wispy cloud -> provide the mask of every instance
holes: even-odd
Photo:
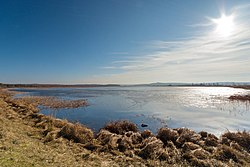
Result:
[[[115,55],[128,55],[130,53],[126,52],[112,52],[108,54]]]
[[[101,78],[104,82],[131,83],[140,83],[161,81],[166,82],[176,81],[183,82],[195,82],[218,81],[249,81],[250,77],[250,21],[250,4],[236,7],[231,10],[235,15],[234,22],[235,20],[235,29],[229,37],[221,37],[216,33],[214,31],[215,25],[207,19],[206,23],[191,25],[194,27],[207,27],[202,34],[198,34],[193,36],[188,39],[183,39],[175,41],[158,41],[156,40],[151,42],[151,46],[154,47],[154,51],[146,55],[140,55],[134,58],[112,62],[112,69],[115,70],[119,69],[123,71],[123,73],[111,75],[109,77]]]

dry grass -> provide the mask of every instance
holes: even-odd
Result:
[[[221,136],[228,139],[231,141],[235,141],[237,143],[247,151],[250,152],[250,133],[246,132],[247,131],[239,132],[229,132],[229,131],[225,133]],[[228,141],[227,143],[229,143]]]
[[[108,130],[110,132],[118,134],[124,134],[125,132],[134,131],[132,132],[137,132],[138,130],[137,126],[133,123],[126,120],[122,120],[120,121],[116,121],[110,122],[105,125],[103,129]]]
[[[246,101],[250,101],[250,95],[232,95],[234,96],[230,96],[229,99],[232,100]]]
[[[149,138],[144,141],[145,142],[144,146],[145,145],[139,152],[138,155],[144,159],[157,159],[161,157],[162,158],[163,156],[162,155],[167,156],[166,152],[164,152],[163,145],[163,143],[160,139],[159,141],[156,137],[153,137]],[[165,153],[165,155],[163,154]]]
[[[147,138],[154,136],[152,132],[148,130],[143,130],[145,131],[141,132],[141,135],[144,139]]]
[[[12,95],[8,90],[4,89],[0,89],[0,98],[4,98],[4,99],[11,96]]]
[[[24,104],[20,104],[21,106],[11,101],[12,99],[6,96],[8,100],[4,98],[0,98],[0,167],[21,166],[56,166],[102,166],[106,167],[113,166],[130,166],[128,165],[137,166],[146,163],[140,160],[128,158],[124,155],[116,156],[108,152],[104,153],[100,153],[96,151],[92,152],[84,148],[82,144],[74,142],[75,137],[80,137],[78,141],[85,143],[85,140],[89,140],[92,136],[93,133],[85,127],[79,124],[73,125],[64,120],[60,121],[44,115],[33,112],[35,111],[19,112],[21,110],[30,110]],[[66,136],[73,140],[69,140],[57,134],[60,132]],[[89,142],[96,146],[95,138]],[[67,123],[73,126],[66,126]],[[62,126],[65,127],[62,131]],[[48,131],[45,134],[44,131]]]
[[[8,106],[8,103],[3,102],[0,98],[0,132],[1,136],[0,141],[0,167],[12,167],[18,166],[22,167],[31,166],[79,166],[79,164],[90,164],[88,166],[97,165],[102,163],[99,161],[90,161],[82,159],[80,155],[85,154],[90,151],[82,149],[80,153],[75,146],[71,145],[71,148],[68,144],[67,140],[63,139],[60,143],[54,143],[53,141],[50,143],[44,143],[45,136],[43,136],[43,129],[37,128],[30,125],[33,120],[31,119],[23,119],[13,108]]]
[[[175,143],[177,139],[179,136],[178,132],[172,129],[168,128],[162,128],[158,131],[157,138],[158,138],[166,145],[168,141],[173,141]]]
[[[244,154],[242,154],[236,150],[230,147],[225,145],[220,145],[222,146],[218,147],[214,154],[214,156],[215,158],[224,162],[230,162],[230,161],[234,163],[239,164],[239,166],[243,166],[247,163],[245,158],[246,158]]]
[[[72,140],[77,143],[81,143],[84,144],[92,140],[94,136],[92,131],[86,127],[80,124],[81,123],[71,124],[69,123],[62,127],[62,128],[58,134],[58,135],[63,137],[69,140]]]
[[[64,127],[68,122],[67,120],[55,119],[51,120],[54,122],[52,122],[55,127],[60,128]]]

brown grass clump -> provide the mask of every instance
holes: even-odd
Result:
[[[172,129],[168,128],[162,128],[158,131],[157,138],[158,138],[166,145],[168,141],[173,141],[174,143],[177,139],[179,135],[178,132]]]
[[[4,99],[11,96],[12,95],[10,91],[3,89],[0,88],[0,98],[3,98]]]
[[[205,145],[208,146],[214,146],[214,147],[218,145],[219,144],[219,140],[218,139],[215,135],[211,134],[207,134],[209,135],[204,139],[205,141]]]
[[[146,139],[143,144],[144,145],[146,145],[139,151],[138,155],[144,159],[156,159],[160,157],[164,152],[166,153],[163,148],[163,142],[155,137],[151,137],[147,139]]]
[[[131,131],[135,132],[138,132],[138,128],[137,128],[136,124],[133,123],[126,120],[122,120],[120,121],[116,121],[110,122],[105,125],[103,129],[107,130],[112,133],[121,134],[125,134],[123,133]]]
[[[55,127],[60,128],[64,127],[68,122],[67,120],[55,119],[54,118],[53,122],[52,122]]]
[[[195,156],[193,153],[189,152],[183,154],[183,158],[190,163],[190,165],[198,167],[211,167],[214,165],[210,164],[204,160],[200,159],[199,159],[196,157]]]
[[[215,154],[216,158],[222,161],[227,161],[232,160],[237,163],[243,164],[244,163],[242,155],[238,152],[230,147],[225,145],[220,146],[222,147],[217,148],[217,152]]]
[[[250,133],[245,131],[241,132],[237,132],[235,133],[231,132],[227,132],[222,135],[222,138],[226,138],[232,141],[234,141],[240,145],[241,146],[247,151],[250,152]],[[227,142],[229,141],[227,140],[226,140]]]
[[[177,139],[175,144],[179,147],[180,147],[186,142],[192,142],[196,144],[199,144],[200,138],[201,140],[201,135],[192,130],[191,130],[187,128],[179,128],[177,129],[176,129],[179,134],[179,135],[178,139]]]
[[[73,140],[75,142],[84,144],[90,141],[94,138],[93,132],[91,130],[84,126],[79,123],[74,124],[68,123],[62,128],[58,134],[58,135],[63,137],[69,140]]]
[[[4,133],[0,127],[0,138],[1,140],[4,136]]]
[[[232,95],[234,96],[230,96],[229,99],[232,100],[246,101],[250,101],[250,95]]]
[[[141,137],[145,139],[146,138],[154,136],[152,132],[149,130],[143,130],[145,131],[141,132]]]

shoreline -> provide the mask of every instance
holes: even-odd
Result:
[[[170,166],[174,165],[181,166],[221,166],[225,165],[242,166],[246,166],[250,165],[250,136],[249,132],[226,132],[219,138],[212,134],[205,132],[198,133],[186,128],[176,128],[178,129],[162,128],[157,135],[153,135],[149,130],[139,132],[134,124],[127,121],[110,123],[100,130],[96,137],[91,130],[85,126],[78,123],[73,124],[66,120],[62,120],[40,114],[38,110],[25,105],[16,103],[11,97],[12,95],[5,91],[5,95],[0,88],[2,95],[0,95],[0,108],[1,110],[0,121],[6,119],[14,122],[18,119],[19,127],[26,126],[39,133],[32,134],[40,136],[38,142],[46,146],[52,144],[63,145],[66,147],[70,142],[74,147],[73,152],[77,150],[81,152],[88,152],[88,157],[80,158],[79,162],[86,164],[83,162],[94,163],[98,166],[104,166],[101,161],[111,164],[117,164],[119,166],[124,166],[130,164],[135,166],[139,164],[147,166]],[[91,155],[95,155],[100,161],[90,159]],[[1,143],[5,138],[4,132],[1,138]],[[0,164],[4,162],[4,158],[0,158]],[[15,129],[13,129],[13,133],[17,136]],[[5,152],[0,149],[0,155]],[[121,157],[125,160],[121,161],[118,157]],[[114,160],[118,158],[119,161]],[[55,164],[49,163],[53,166]],[[79,157],[71,156],[74,158]]]
[[[226,83],[222,84],[216,82],[214,83],[182,83],[174,84],[176,83],[156,84],[130,84],[132,85],[127,84],[123,85],[124,84],[10,84],[0,83],[0,88],[8,88],[6,89],[13,88],[82,88],[101,87],[145,87],[143,86],[150,87],[230,87],[235,88],[250,89],[249,81],[248,84],[241,85],[243,84],[238,83],[233,83],[235,84],[230,83]]]
[[[213,121],[214,125],[211,126],[211,124],[209,120],[204,122],[203,121],[199,121],[199,117],[193,121],[192,119],[193,118],[192,114],[188,114],[191,115],[191,119],[192,121],[189,121],[189,115],[184,118],[178,117],[182,115],[177,109],[177,112],[179,112],[178,116],[175,116],[176,121],[174,121],[179,123],[174,123],[171,119],[171,115],[174,115],[175,113],[171,113],[171,109],[167,107],[174,103],[170,103],[161,108],[157,108],[157,110],[155,110],[156,114],[159,112],[163,113],[166,110],[170,110],[169,112],[169,116],[163,117],[160,119],[161,117],[150,116],[155,112],[153,111],[151,115],[145,115],[144,116],[145,112],[142,112],[138,115],[136,111],[133,116],[128,115],[124,116],[125,115],[121,116],[126,119],[128,118],[138,125],[138,127],[142,127],[140,125],[145,121],[140,121],[142,120],[146,120],[146,122],[145,123],[149,126],[146,128],[140,128],[140,130],[149,129],[155,134],[157,133],[158,129],[164,126],[165,127],[175,128],[184,127],[191,128],[191,129],[196,131],[197,132],[204,130],[210,133],[214,134],[218,137],[224,132],[229,129],[230,131],[241,130],[239,131],[248,130],[250,129],[245,126],[240,126],[242,122],[246,120],[241,119],[239,115],[239,120],[232,120],[236,122],[232,123],[238,126],[230,126],[231,121],[223,123],[220,125],[218,120],[217,122]],[[237,107],[237,102],[235,104],[235,101],[245,102],[242,100],[240,101],[239,98],[230,98],[229,95],[232,95],[231,91],[235,93],[236,92],[240,94],[242,94],[238,92],[247,92],[246,90],[240,89],[236,89],[228,87],[219,88],[217,87],[211,87],[211,91],[215,89],[218,97],[225,96],[218,93],[222,88],[223,92],[230,91],[226,97],[221,100],[223,104],[223,106],[218,103],[218,104],[211,103],[207,105],[210,105],[215,108],[212,110],[217,110],[219,114],[221,112],[219,110],[228,111],[232,110],[233,114],[237,114],[241,113],[236,111]],[[77,120],[84,124],[88,125],[93,130],[97,133],[103,126],[103,125],[109,121],[117,119],[122,119],[117,117],[116,117],[112,119],[112,115],[109,119],[105,118],[105,114],[104,116],[104,120],[101,116],[98,120],[96,119],[91,119],[91,122],[87,121],[86,121],[85,117],[86,115],[84,111],[82,116],[81,113],[76,110],[76,113],[72,118],[71,114],[65,115],[66,112],[57,112],[59,113],[56,117],[63,119],[66,118],[66,119],[70,119],[72,121]],[[61,98],[61,95],[57,95],[55,94],[56,92],[61,93],[63,92],[66,96],[66,93],[77,91],[81,92],[81,89],[73,89],[68,90],[68,88],[61,88],[57,89],[53,88],[44,91],[45,88],[39,89],[40,88],[35,88],[19,89],[15,89],[14,87],[14,92],[15,90],[19,92],[25,92],[33,94],[33,96],[36,96],[36,94],[40,94],[42,92],[43,96],[50,96],[50,94],[54,94],[57,98]],[[99,102],[95,104],[97,107],[90,106],[89,108],[86,108],[87,113],[90,113],[86,116],[90,118],[96,117],[92,115],[98,114],[102,114],[103,108],[104,110],[103,106],[109,105],[110,101],[101,101],[101,103]],[[197,102],[192,102],[192,98],[190,102],[184,104],[192,107],[192,112],[196,110],[194,103],[201,104],[206,103],[206,101],[208,101],[209,102],[210,97],[215,96],[214,95],[205,97],[200,100],[197,99]],[[123,110],[126,112],[130,110],[130,105],[134,107],[134,104],[130,104],[122,101],[123,100],[121,100],[117,102],[125,105],[124,106],[128,107],[128,109],[124,108]],[[113,108],[109,106],[109,109],[105,108],[106,111],[108,111],[107,114],[111,113],[110,112],[114,113],[119,110],[119,112],[121,108],[116,108],[114,111]],[[132,97],[126,97],[129,101],[130,99],[134,101],[136,110],[140,110],[140,108],[136,108],[136,107],[138,100],[133,97],[130,95],[128,95]],[[42,111],[45,115],[49,115],[54,113],[54,111],[52,110],[42,110]],[[183,91],[182,90],[182,88],[172,86],[172,87],[167,88],[167,90],[175,89]],[[207,91],[209,91],[207,94],[210,94],[210,87],[200,88],[202,94],[203,88]],[[90,97],[90,102],[95,103],[96,98]],[[191,90],[195,92],[200,87],[195,87],[190,89]],[[153,104],[149,101],[154,101],[155,99],[151,100],[149,98],[147,104]],[[97,94],[93,95],[97,97],[100,96],[100,97],[104,96],[97,93]],[[120,88],[116,89],[115,87],[110,89],[113,91],[114,90],[120,90]],[[203,113],[204,110],[200,109],[197,109],[197,111]],[[89,92],[93,89],[87,89],[87,95]],[[111,101],[117,99],[112,96]],[[182,109],[182,113],[186,111],[186,109]],[[172,97],[166,97],[169,98],[174,98],[176,97],[172,95]],[[85,94],[81,94],[82,97],[85,97]],[[70,110],[67,112],[73,113],[75,113]],[[245,110],[249,110],[247,106],[246,106]],[[143,111],[147,111],[147,109],[143,108]],[[220,116],[225,116],[223,115],[219,115],[218,117],[220,120]],[[231,102],[233,107],[229,106],[230,104]],[[116,96],[120,98],[119,95],[115,94]],[[148,87],[144,88],[148,91]],[[100,90],[96,88],[94,88],[94,90]],[[95,109],[93,112],[93,108],[97,108],[99,109]],[[173,124],[177,124],[176,126],[172,126]],[[131,88],[132,90],[138,88]],[[204,108],[200,105],[198,107]],[[23,94],[25,95],[23,96],[30,96],[28,95]],[[187,88],[188,90],[190,88],[188,86]],[[125,89],[126,91],[131,89]],[[33,92],[33,89],[37,90]],[[192,91],[190,94],[192,97]],[[80,99],[80,96],[76,97]],[[184,99],[178,99],[180,101]],[[142,101],[138,102],[142,104]],[[173,106],[172,109],[175,112]],[[150,87],[149,90],[151,90],[152,89]],[[13,90],[13,89],[7,89],[9,90]],[[100,123],[99,120],[103,122]],[[153,91],[155,89],[153,88],[152,88]],[[203,99],[207,99],[206,100],[202,100]],[[178,105],[178,101],[176,101],[177,103]],[[228,114],[232,114],[230,113],[228,112]],[[138,89],[141,90],[141,88]],[[157,87],[156,90],[158,90]],[[109,92],[106,93],[109,94]],[[67,95],[66,98],[68,98]],[[217,118],[214,119],[217,120]],[[226,104],[228,103],[229,105]],[[205,123],[208,122],[210,123]]]

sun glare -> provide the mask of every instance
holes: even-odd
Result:
[[[232,33],[235,27],[234,22],[234,17],[233,15],[227,16],[224,14],[223,13],[221,17],[217,19],[213,19],[212,21],[216,24],[216,27],[215,32],[221,36],[224,37],[229,37]]]

